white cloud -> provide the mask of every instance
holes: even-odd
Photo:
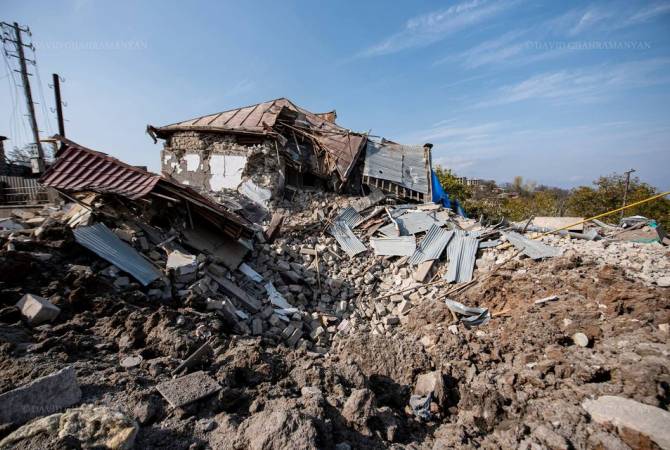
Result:
[[[550,21],[548,29],[572,37],[594,31],[611,31],[651,21],[665,14],[670,13],[670,2],[665,1],[642,5],[634,2],[614,4],[592,4],[584,8],[576,8]]]
[[[670,65],[670,58],[659,58],[612,65],[602,65],[586,69],[566,70],[544,73],[530,77],[520,82],[501,87],[489,98],[480,102],[475,106],[482,107],[505,104],[537,99],[553,101],[558,103],[573,102],[590,102],[604,99],[616,92],[625,90],[666,83],[670,82],[670,78],[667,74],[667,70]]]
[[[666,14],[670,12],[670,2],[666,2],[658,3],[653,4],[639,10],[631,16],[626,20],[626,24],[634,24],[643,23],[654,19],[659,16]]]
[[[514,1],[486,0],[469,0],[452,6],[446,9],[432,12],[409,19],[402,30],[388,37],[379,43],[364,50],[358,55],[366,57],[384,55],[393,53],[410,48],[425,46],[441,40],[450,34],[489,19],[514,5]]]

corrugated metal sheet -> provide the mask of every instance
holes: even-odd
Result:
[[[352,230],[359,224],[363,221],[363,217],[352,207],[348,207],[339,212],[339,213],[334,220],[334,222],[339,222],[347,224]]]
[[[351,257],[352,257],[362,252],[366,251],[366,247],[353,233],[349,226],[344,223],[336,222],[330,227],[330,232],[335,238],[345,252]]]
[[[172,132],[193,129],[217,132],[232,132],[239,131],[258,134],[269,134],[278,123],[283,111],[288,110],[302,114],[305,119],[292,125],[312,134],[313,139],[327,152],[329,157],[326,161],[330,171],[337,171],[342,181],[347,179],[368,138],[362,134],[354,133],[331,122],[322,117],[296,105],[288,99],[280,98],[274,100],[192,119],[154,129],[160,137]]]
[[[502,233],[510,243],[524,254],[529,257],[535,260],[557,256],[560,254],[560,249],[547,245],[535,240],[528,239],[521,235],[515,232]]]
[[[491,319],[491,314],[487,308],[475,307],[470,307],[466,306],[461,303],[449,299],[445,299],[445,302],[448,308],[455,313],[466,316],[466,317],[461,320],[467,327],[481,325],[486,323]]]
[[[397,221],[401,236],[406,236],[415,234],[429,230],[433,225],[441,226],[445,224],[445,222],[423,211],[409,211],[401,215],[395,219]],[[390,237],[395,237],[396,230],[394,224],[389,224],[380,228],[379,231],[383,234]]]
[[[133,248],[121,240],[101,222],[95,225],[75,228],[73,231],[75,239],[78,243],[92,251],[102,258],[118,267],[120,269],[130,274],[144,285],[147,285],[161,276],[160,272],[156,267],[143,257]]]
[[[450,242],[447,248],[448,260],[448,266],[447,271],[444,277],[449,283],[455,282],[462,283],[471,281],[472,279],[478,246],[478,240],[472,237],[455,235]]]
[[[433,225],[426,235],[423,241],[419,245],[415,252],[409,260],[409,265],[417,265],[425,261],[439,259],[448,243],[452,238],[455,232],[444,229],[436,225]]]
[[[490,240],[488,241],[480,241],[479,244],[479,248],[482,249],[493,248],[501,244],[503,242],[500,240]]]
[[[415,236],[405,236],[401,237],[381,238],[373,238],[370,240],[372,248],[374,249],[376,256],[410,256],[414,254],[416,250],[416,240]]]
[[[39,182],[53,188],[69,191],[78,191],[87,190],[91,191],[118,194],[133,199],[137,199],[146,195],[153,189],[160,179],[158,175],[133,167],[103,153],[92,150],[71,143],[57,154],[57,160],[45,173]]]
[[[391,143],[380,143],[367,140],[367,145],[363,175],[390,181],[403,187],[425,194],[429,193],[428,163],[422,146],[410,146]]]

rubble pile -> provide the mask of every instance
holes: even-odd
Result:
[[[464,218],[438,203],[411,203],[375,189],[361,197],[300,189],[262,206],[222,200],[220,205],[201,194],[124,166],[125,174],[145,179],[142,192],[98,185],[63,189],[63,203],[38,209],[15,209],[0,221],[0,448],[132,448],[431,448],[472,447],[507,448],[666,447],[667,436],[656,424],[663,421],[670,405],[670,300],[667,238],[646,219],[632,220],[634,229],[593,224],[553,235],[526,223],[487,224]],[[617,413],[617,399],[625,399],[650,417],[648,421]]]

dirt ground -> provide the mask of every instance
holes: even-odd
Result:
[[[494,312],[490,323],[469,329],[454,320],[442,300],[425,300],[412,309],[394,336],[359,334],[335,337],[331,350],[325,355],[283,347],[258,337],[233,336],[222,321],[179,304],[150,302],[140,290],[118,293],[98,272],[107,265],[71,243],[67,229],[51,237],[48,248],[34,243],[0,254],[0,393],[72,364],[83,391],[82,403],[112,406],[134,418],[140,425],[135,448],[233,448],[237,449],[350,448],[654,448],[654,444],[640,435],[619,433],[590,421],[580,402],[601,395],[620,395],[667,410],[670,403],[670,349],[667,329],[659,326],[670,322],[670,293],[667,288],[649,287],[626,277],[620,268],[594,265],[571,254],[542,262],[523,260],[514,262],[451,298],[472,305],[486,306]],[[154,386],[171,378],[170,371],[204,342],[209,333],[215,336],[212,353],[192,370],[204,370],[223,387],[217,394],[178,409],[171,409]],[[55,323],[31,328],[23,324],[15,304],[25,290],[52,297],[62,311]],[[430,420],[418,419],[407,405],[419,375],[433,371],[440,372],[444,387],[432,404]],[[37,436],[21,445],[26,448],[68,448],[68,439]],[[128,355],[141,355],[143,360],[137,368],[124,369],[119,362]],[[588,347],[575,346],[571,336],[580,331],[589,337]],[[557,294],[559,300],[536,306],[534,300]],[[33,253],[47,251],[55,256],[44,262]],[[17,427],[10,424],[0,430],[0,439]]]

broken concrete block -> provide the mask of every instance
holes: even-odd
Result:
[[[397,309],[397,314],[402,315],[408,313],[411,308],[411,303],[405,300],[404,300],[398,304]]]
[[[298,329],[297,328],[286,342],[286,344],[290,347],[295,347],[295,346],[300,339],[301,339],[303,334],[301,330]]]
[[[387,316],[385,317],[384,317],[382,321],[383,321],[384,325],[389,326],[394,326],[398,324],[399,322],[399,318],[395,316]]]
[[[594,421],[601,424],[610,424],[621,430],[632,430],[645,436],[652,440],[660,447],[665,449],[670,448],[670,412],[665,410],[629,399],[615,396],[602,396],[595,400],[585,400],[581,406],[589,413]]]
[[[57,411],[70,406],[80,401],[82,393],[76,378],[74,367],[67,367],[54,373],[37,379],[26,385],[0,395],[0,423],[13,423],[20,424],[36,417],[52,414]]]
[[[252,334],[256,336],[261,335],[263,331],[263,322],[260,318],[256,318],[252,320]]]
[[[292,335],[296,329],[295,327],[289,324],[282,332],[282,337],[286,340],[288,340]]]
[[[173,250],[168,256],[166,265],[166,269],[170,270],[170,269],[174,270],[177,276],[182,276],[196,273],[197,267],[197,261],[195,256],[179,252],[178,250]]]
[[[155,387],[158,391],[168,402],[174,408],[180,407],[206,397],[222,389],[217,382],[204,372],[198,371],[185,376],[164,382]]]
[[[31,294],[25,294],[15,306],[20,309],[21,313],[30,325],[38,325],[45,322],[53,321],[60,314],[60,309],[56,306],[52,304],[45,298]]]

